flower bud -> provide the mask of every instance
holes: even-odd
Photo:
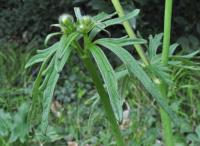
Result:
[[[87,33],[88,29],[86,28],[88,27],[83,24],[79,24],[77,27],[77,31],[81,32],[82,33]]]
[[[63,15],[59,16],[59,22],[60,24],[65,26],[72,25],[72,24],[74,21],[74,19],[71,15],[67,14],[61,14]]]
[[[91,25],[93,23],[92,18],[91,16],[83,16],[81,20],[81,24],[82,23],[86,25]]]
[[[79,21],[78,23],[77,30],[78,31],[82,33],[88,33],[92,28],[94,24],[94,23],[91,16],[83,16]]]

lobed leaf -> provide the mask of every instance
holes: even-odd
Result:
[[[34,124],[38,124],[39,123],[41,118],[40,116],[42,105],[42,94],[40,88],[39,90],[40,85],[42,82],[42,73],[45,69],[48,62],[48,59],[46,59],[42,64],[39,72],[35,81],[33,85],[32,94],[32,101],[28,114],[28,121],[30,124],[30,125]]]
[[[67,35],[63,35],[60,40],[59,47],[60,48],[56,51],[55,66],[56,70],[59,72],[62,70],[58,69],[58,67],[57,67],[59,63],[60,63],[62,59],[66,52],[67,53],[71,53],[67,51],[71,51],[70,50],[69,48],[72,43],[79,35],[79,33],[77,32],[73,32],[75,33],[71,33],[68,37]]]
[[[133,75],[137,77],[140,82],[141,82],[148,92],[152,95],[160,106],[168,113],[171,118],[176,124],[178,123],[178,119],[176,115],[170,108],[166,102],[165,99],[160,92],[158,87],[152,81],[148,76],[146,73],[134,58],[130,53],[121,47],[114,44],[108,43],[106,42],[99,44],[109,49],[110,50],[119,57],[126,66],[130,73],[130,75]]]
[[[158,47],[162,44],[161,40],[162,41],[163,34],[161,33],[156,35],[153,37],[151,34],[149,37],[149,41],[148,54],[151,61],[153,57],[157,55]]]
[[[55,44],[48,48],[43,50],[39,50],[38,53],[39,54],[37,54],[30,59],[25,66],[25,68],[27,68],[37,63],[43,62],[48,58],[50,57],[55,53],[59,46],[59,43],[55,43]]]
[[[105,84],[110,100],[113,110],[115,114],[116,119],[119,121],[123,120],[122,119],[122,112],[123,114],[122,105],[122,100],[118,92],[117,77],[116,79],[115,73],[112,67],[107,58],[103,52],[98,46],[94,45],[92,47],[91,45],[90,51],[92,54],[96,62],[101,74]]]
[[[47,80],[44,86],[46,86],[45,87],[43,95],[43,110],[42,117],[41,128],[43,132],[43,133],[47,133],[46,132],[48,125],[48,118],[50,110],[51,104],[51,103],[53,96],[54,90],[60,75],[58,71],[54,68],[53,68],[52,72],[46,75],[50,76],[47,78],[48,82]],[[66,63],[72,51],[72,49],[71,47],[67,47],[69,48],[65,50],[64,55],[60,61],[58,62],[57,66],[59,71],[61,71]]]
[[[52,99],[55,87],[57,83],[59,76],[59,75],[56,70],[53,70],[53,71],[50,76],[46,87],[43,94],[43,102],[42,100],[43,111],[42,115],[41,128],[43,133],[47,133],[46,132],[48,125],[48,118],[50,110],[51,104]]]
[[[95,27],[94,28],[90,33],[90,38],[93,39],[100,31],[105,29],[106,27],[114,25],[123,23],[123,22],[128,20],[138,15],[139,13],[139,9],[136,9],[126,15],[122,17],[111,19],[108,20],[103,22],[103,23],[96,24],[99,26]]]

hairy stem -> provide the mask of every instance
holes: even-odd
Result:
[[[173,0],[166,0],[165,3],[165,8],[164,25],[164,34],[163,43],[162,58],[162,62],[165,66],[166,65],[168,64],[169,56],[170,39],[171,29],[171,24],[172,10]],[[163,135],[165,143],[165,146],[174,146],[173,137],[173,133],[172,129],[171,120],[166,112],[162,109],[160,109],[161,118],[163,130]],[[162,93],[164,97],[167,97],[168,88],[166,84],[162,83],[161,82],[160,88]]]
[[[125,15],[124,12],[124,11],[119,1],[120,0],[112,0],[113,5],[115,9],[119,16],[119,17],[123,17]],[[140,45],[134,45],[135,48],[141,59],[144,63],[146,65],[148,65],[148,61],[143,50],[142,46]],[[130,38],[137,38],[137,37],[132,28],[129,22],[127,21],[126,20],[123,24],[124,27],[126,31]]]
[[[110,123],[111,128],[116,140],[118,146],[125,146],[122,136],[120,132],[119,126],[116,119],[113,111],[111,105],[107,92],[106,92],[102,82],[101,79],[98,74],[97,69],[90,58],[89,55],[88,56],[82,57],[83,61],[85,65],[85,66],[89,72],[91,77],[92,77],[94,83],[100,96],[100,100],[104,108],[107,118]]]

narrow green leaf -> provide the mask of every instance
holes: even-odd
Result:
[[[119,24],[123,23],[123,22],[128,20],[138,15],[140,11],[139,9],[136,9],[134,10],[123,17],[118,18],[110,19],[104,22],[106,26],[107,27],[113,25]]]
[[[48,62],[48,59],[43,62],[39,72],[33,86],[32,93],[32,101],[28,115],[28,123],[29,121],[30,125],[34,125],[39,123],[41,119],[40,114],[42,112],[41,108],[42,110],[42,94],[39,88],[41,83],[42,83],[42,73],[45,69]]]
[[[92,17],[95,22],[100,21],[98,20],[102,21],[100,20],[108,16],[110,14],[104,13],[106,12],[102,12]]]
[[[42,76],[46,76],[45,77],[42,84],[40,85],[39,89],[42,91],[45,89],[49,79],[52,71],[53,71],[55,62],[55,54],[54,56],[49,64],[46,68],[42,73]]]
[[[69,36],[65,36],[64,34],[63,39],[62,37],[60,43],[61,53],[58,57],[60,60],[64,55],[64,54],[69,47],[72,43],[79,35],[79,33],[77,32],[73,32],[75,33],[71,33]]]
[[[142,44],[146,43],[146,40],[142,39],[128,38],[130,37],[124,36],[126,37],[116,38],[105,38],[99,39],[96,41],[94,42],[97,43],[105,43],[103,42],[111,43],[115,44],[122,47],[122,46],[126,46],[136,44]]]
[[[161,94],[157,86],[152,81],[145,72],[140,66],[138,63],[130,53],[121,47],[115,45],[110,43],[105,42],[100,44],[101,45],[109,49],[110,50],[119,57],[126,66],[130,73],[130,75],[133,75],[137,77],[149,93],[154,97],[157,102],[170,116],[173,121],[177,124],[178,124],[178,119],[176,115],[170,108],[166,102],[164,97]]]
[[[118,92],[118,88],[117,81],[115,74],[115,73],[112,67],[102,50],[98,46],[94,45],[92,46],[91,46],[90,50],[96,62],[102,76],[110,99],[111,104],[117,120],[120,121],[122,120],[122,112],[123,114],[122,105],[122,100]]]
[[[127,69],[125,69],[120,71],[119,71],[115,73],[116,75],[116,77],[118,81],[123,78],[130,75],[129,74],[129,73]]]
[[[58,65],[61,61],[63,57],[65,54],[66,52],[67,54],[69,47],[71,50],[70,46],[75,39],[79,36],[79,33],[77,32],[73,32],[75,33],[71,33],[68,37],[67,35],[63,35],[60,40],[60,43],[59,48],[56,52],[55,67],[58,72],[61,70],[59,68],[58,70]]]
[[[170,57],[174,54],[176,50],[179,45],[180,44],[174,43],[176,44],[172,44],[169,49],[169,57]]]
[[[92,30],[90,34],[90,38],[94,38],[100,31],[109,26],[115,25],[118,24],[122,24],[123,22],[128,20],[138,15],[139,13],[139,9],[136,9],[134,10],[126,15],[126,16],[118,18],[110,19],[106,21],[105,21],[102,23],[96,24],[99,26],[97,27],[96,27]]]
[[[39,53],[34,56],[29,60],[25,66],[25,68],[27,68],[37,63],[42,62],[48,58],[52,56],[50,55],[54,55],[52,54],[55,53],[55,52],[58,48],[58,43],[55,43],[55,44],[48,48],[44,50],[38,51]]]
[[[75,15],[78,20],[82,18],[82,16],[81,11],[79,7],[75,7],[74,9]]]
[[[174,58],[179,58],[190,59],[197,55],[200,51],[200,50],[196,50],[198,51],[195,51],[189,54],[185,55],[176,55],[172,57]]]
[[[67,61],[72,51],[72,48],[70,47],[69,46],[67,50],[65,50],[64,55],[60,61],[59,61],[57,65],[59,72],[54,68],[53,68],[54,70],[48,74],[46,75],[49,75],[48,81],[45,86],[47,87],[44,89],[43,98],[43,108],[42,119],[41,126],[43,133],[47,133],[46,132],[48,125],[48,120],[51,104],[51,103],[53,96],[54,90],[60,75],[59,73],[63,68]]]
[[[42,101],[43,109],[42,117],[41,128],[43,133],[47,133],[46,132],[48,125],[48,120],[51,104],[51,103],[53,96],[54,90],[58,80],[59,76],[59,75],[55,69],[51,74],[48,81],[46,88],[44,91],[43,96],[43,103]]]
[[[69,47],[66,51],[65,49],[64,55],[61,60],[60,60],[56,63],[59,63],[55,65],[59,67],[57,69],[58,73],[60,73],[64,66],[71,53],[73,49],[74,48]]]
[[[153,57],[156,56],[158,49],[158,47],[162,44],[161,40],[162,42],[163,33],[162,33],[155,35],[154,38],[151,34],[149,37],[149,43],[148,52],[150,60],[152,60]]]
[[[101,22],[111,18],[117,14],[116,12],[109,14],[108,14],[104,12],[101,13],[93,17],[93,20],[96,22]]]
[[[48,34],[46,38],[45,39],[44,44],[46,47],[48,43],[51,38],[55,36],[63,34],[60,32],[55,32],[53,33]]]
[[[44,76],[50,73],[54,67],[55,60],[55,56],[54,54],[53,58],[52,58],[50,63],[49,64],[42,73],[42,76]]]

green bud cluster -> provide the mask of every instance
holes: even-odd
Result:
[[[75,30],[74,21],[74,20],[73,16],[72,16],[68,14],[62,14],[61,17],[60,15],[58,20],[62,30],[64,33],[69,33]]]
[[[79,20],[76,22],[74,22],[74,20],[73,16],[72,16],[68,14],[63,14],[59,17],[58,21],[59,19],[59,23],[63,32],[65,33],[69,33],[74,31],[76,30],[82,33],[87,33],[91,30],[94,25],[94,23],[91,16],[84,16]]]
[[[88,33],[94,25],[94,23],[91,16],[83,16],[79,21],[77,28],[77,32],[78,31],[82,33]]]

